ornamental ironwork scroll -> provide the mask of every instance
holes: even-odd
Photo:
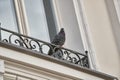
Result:
[[[43,54],[48,54],[49,50],[51,49],[53,53],[51,56],[58,59],[71,63],[73,63],[79,65],[83,67],[89,68],[89,62],[87,53],[89,52],[85,51],[85,53],[79,53],[75,51],[71,50],[61,47],[51,44],[47,42],[43,41],[30,37],[20,34],[11,31],[0,27],[0,40],[3,42],[10,43],[8,44],[13,44],[17,46],[26,48],[32,50],[36,51]]]

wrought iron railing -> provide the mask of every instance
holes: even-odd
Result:
[[[48,54],[48,53],[51,48],[53,55],[50,55],[54,57],[62,60],[65,61],[79,65],[83,67],[89,68],[89,64],[87,52],[88,53],[86,50],[85,53],[81,53],[71,50],[61,47],[57,46],[53,44],[51,44],[47,42],[43,41],[30,37],[14,32],[0,27],[0,41],[11,44],[17,45],[17,46],[26,48],[32,50],[39,52],[41,54]],[[57,52],[56,50],[57,48]]]

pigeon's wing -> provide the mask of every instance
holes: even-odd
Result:
[[[57,45],[58,45],[59,41],[59,37],[60,36],[56,35],[51,43]],[[48,55],[52,55],[53,53],[53,51],[52,50],[53,48],[54,49],[55,46],[52,46],[52,49],[51,49],[51,47],[49,51],[48,50]]]
[[[57,34],[59,35],[56,35],[52,42],[53,44],[61,46],[64,44],[65,40],[65,36],[61,34]]]
[[[61,31],[56,35],[51,43],[56,45],[61,46],[65,43],[65,33],[63,29],[61,29]],[[48,53],[48,55],[52,55],[53,53],[54,52],[50,49]],[[59,50],[57,47],[55,50],[55,52]],[[53,50],[55,46],[52,46]]]
[[[56,35],[51,43],[57,45],[58,45],[60,40],[60,36],[58,35]]]

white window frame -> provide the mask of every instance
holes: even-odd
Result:
[[[85,14],[87,14],[85,12],[84,5],[82,0],[73,0],[74,5],[77,18],[77,19],[79,26],[80,32],[82,39],[81,37],[85,51],[88,51],[89,62],[90,64],[90,68],[93,69],[97,70],[97,64],[96,66],[97,63],[95,59],[95,49],[94,51],[95,47],[94,49],[93,44],[91,40],[93,39],[91,39],[90,30],[87,22],[87,18]]]
[[[119,21],[120,24],[120,3],[119,5],[120,1],[120,0],[113,0],[115,7],[117,14]],[[119,2],[118,3],[118,1],[119,1]]]
[[[28,35],[29,31],[28,32],[29,28],[28,25],[29,27],[28,22],[26,15],[25,9],[24,0],[14,0],[14,1],[16,12],[18,23],[19,28],[20,32],[21,33],[25,35]]]
[[[97,63],[95,59],[95,50],[93,49],[95,49],[92,44],[93,44],[91,40],[91,37],[89,27],[87,22],[85,13],[84,8],[83,1],[81,0],[73,0],[74,7],[77,18],[78,23],[80,32],[82,39],[84,50],[87,50],[89,54],[88,53],[89,58],[90,66],[91,69],[95,69],[96,71],[97,68],[96,63]],[[58,26],[58,30],[57,28],[58,31],[61,26],[62,26],[61,19],[58,9],[57,4],[56,6],[56,1],[54,0],[55,1],[52,0],[52,3],[55,17],[56,25]]]

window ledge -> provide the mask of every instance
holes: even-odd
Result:
[[[40,59],[46,60],[46,61],[50,62],[50,64],[56,63],[55,64],[57,65],[64,66],[71,69],[76,70],[80,72],[94,76],[100,78],[108,80],[119,80],[117,78],[107,74],[103,73],[93,70],[83,67],[80,66],[75,64],[70,63],[66,61],[60,60],[56,58],[54,58],[45,54],[41,54],[35,51],[29,50],[30,49],[26,49],[22,47],[21,47],[11,44],[10,44],[3,42],[0,41],[0,50],[1,48],[0,52],[1,50],[0,54],[0,58],[5,60],[12,61],[25,65],[26,65],[26,61],[25,64],[23,59],[23,61],[19,60],[18,61],[13,59],[16,57],[12,58],[8,57],[10,54],[10,56],[14,56],[12,55],[16,53],[10,52],[10,53],[8,56],[9,51],[6,50],[7,52],[4,51],[4,49],[8,49],[16,52],[20,52],[19,56],[18,54],[19,57],[23,55],[23,54],[28,55],[29,55],[29,59],[30,57],[30,56]],[[29,66],[36,65],[34,64],[29,64]],[[7,53],[7,57],[6,55]],[[37,66],[36,68],[38,68]],[[28,66],[28,63],[27,64]],[[49,67],[49,64],[48,65]]]

